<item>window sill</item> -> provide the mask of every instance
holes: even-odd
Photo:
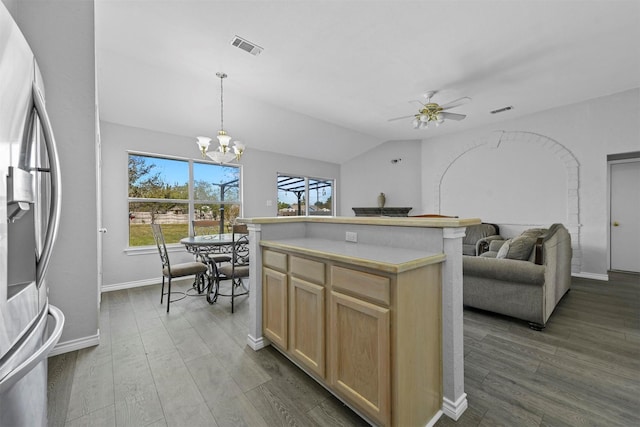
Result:
[[[157,247],[153,246],[143,246],[139,247],[128,247],[124,249],[124,253],[128,256],[148,255],[152,254],[154,255],[158,255],[158,251]],[[178,243],[174,244],[167,244],[167,252],[185,252],[186,250],[184,246]]]

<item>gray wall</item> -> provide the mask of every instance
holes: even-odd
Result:
[[[58,237],[47,276],[50,287],[49,299],[51,303],[61,308],[67,318],[60,344],[86,340],[98,337],[98,310],[96,214],[95,105],[94,4],[92,0],[79,2],[59,0],[37,1],[4,1],[21,29],[35,54],[42,73],[45,86],[47,107],[58,145],[60,157],[62,185],[62,218]]]
[[[385,207],[413,207],[409,215],[417,215],[422,213],[421,198],[421,141],[389,141],[341,165],[341,173],[342,181],[340,198],[341,204],[340,214],[344,216],[354,216],[353,207],[377,207],[377,196],[382,192],[386,197]]]
[[[101,126],[102,158],[102,172],[103,226],[108,230],[103,239],[103,290],[117,289],[126,287],[156,283],[161,280],[158,255],[155,248],[145,251],[126,251],[128,240],[127,171],[127,151],[174,156],[185,158],[200,158],[195,138],[169,134],[102,121]],[[240,163],[242,167],[243,195],[243,217],[276,216],[277,196],[276,176],[278,172],[334,179],[338,182],[340,178],[340,165],[256,150],[248,143],[247,149]],[[192,256],[182,249],[171,254],[173,263],[192,260]],[[271,200],[271,206],[267,206],[267,200]]]

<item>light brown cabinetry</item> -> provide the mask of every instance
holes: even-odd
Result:
[[[277,250],[263,248],[263,325],[264,335],[309,373],[347,403],[374,423],[386,426],[426,426],[442,405],[441,355],[441,276],[440,263],[428,263],[397,272],[356,265],[306,254],[302,256],[294,250]],[[286,331],[282,330],[282,318],[286,316]]]
[[[263,286],[262,292],[263,296],[263,333],[270,340],[285,349],[287,348],[288,334],[288,286],[287,263],[287,255],[271,251],[266,251],[263,255],[263,276],[262,280]]]
[[[384,425],[389,425],[391,388],[390,379],[390,310],[385,308],[336,292],[331,292],[329,337],[331,350],[329,358],[330,374],[329,383],[341,395],[351,401],[371,418],[379,421]]]
[[[290,351],[295,358],[310,369],[320,377],[325,378],[325,287],[295,278],[295,277],[291,279],[289,309]]]

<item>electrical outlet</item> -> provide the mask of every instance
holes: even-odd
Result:
[[[266,205],[267,207],[271,207],[273,205],[273,201],[271,200],[266,200]]]
[[[356,243],[357,241],[357,233],[355,232],[349,232],[347,231],[346,233],[345,240],[349,242],[353,242]]]

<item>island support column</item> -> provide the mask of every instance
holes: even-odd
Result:
[[[443,265],[442,280],[442,328],[443,384],[443,414],[457,421],[468,406],[467,396],[464,390],[463,312],[463,279],[462,256],[462,239],[465,235],[466,228],[443,228],[443,243],[446,259]]]
[[[249,250],[251,261],[249,266],[250,270],[249,315],[249,334],[247,338],[248,345],[254,350],[258,350],[270,344],[262,335],[262,253],[260,245],[261,237],[261,224],[248,223],[247,226],[249,233]]]

